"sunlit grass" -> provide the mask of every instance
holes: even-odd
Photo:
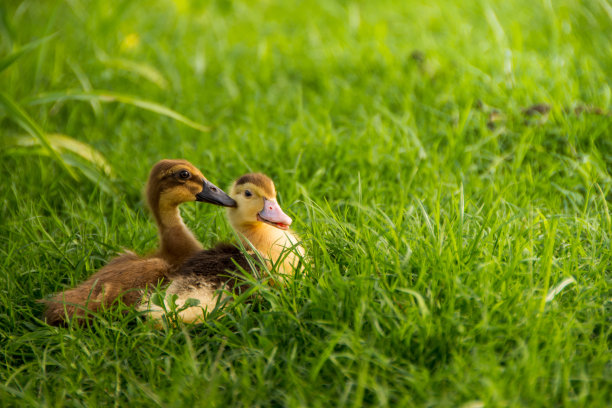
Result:
[[[63,3],[26,1],[0,5],[0,88],[7,102],[1,106],[0,261],[0,405],[235,406],[607,406],[612,392],[610,354],[612,302],[611,292],[612,108],[609,4],[605,2],[436,2],[222,1],[83,2],[77,0]],[[150,167],[161,157],[192,160],[216,185],[225,186],[245,171],[264,171],[275,180],[283,208],[291,214],[312,262],[287,288],[257,287],[255,301],[241,301],[199,326],[171,326],[157,331],[134,310],[105,312],[89,327],[50,328],[40,321],[41,307],[36,300],[83,280],[125,247],[144,254],[156,246],[156,232],[140,196]],[[205,246],[234,237],[219,208],[192,203],[182,206],[185,220]]]

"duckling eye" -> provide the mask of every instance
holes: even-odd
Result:
[[[191,178],[190,177],[191,175],[189,171],[185,170],[184,170],[179,173],[180,178],[185,179]]]
[[[252,194],[249,190],[245,190],[244,193],[246,197],[251,197],[252,195]]]

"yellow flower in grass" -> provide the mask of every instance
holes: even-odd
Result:
[[[179,14],[185,14],[189,12],[190,10],[190,6],[189,1],[185,0],[174,0],[175,6]]]
[[[140,36],[136,33],[129,33],[123,40],[120,47],[122,52],[123,51],[130,51],[136,48],[140,45]]]

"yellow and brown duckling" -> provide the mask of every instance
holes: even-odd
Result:
[[[48,324],[55,325],[65,324],[69,319],[75,318],[82,323],[92,315],[88,312],[97,312],[103,307],[107,307],[119,300],[128,305],[134,304],[142,298],[142,289],[159,284],[165,278],[175,272],[184,261],[203,248],[183,222],[178,208],[180,204],[191,201],[199,201],[224,206],[235,206],[236,202],[220,189],[208,181],[196,167],[184,160],[163,160],[154,165],[150,173],[146,189],[147,202],[157,224],[161,246],[149,256],[140,257],[129,251],[115,258],[84,282],[74,288],[60,292],[49,299],[42,300],[46,306],[44,317]]]
[[[227,215],[231,225],[241,238],[245,249],[255,248],[266,261],[267,266],[282,274],[292,275],[305,254],[297,236],[289,227],[292,223],[292,219],[282,211],[276,199],[276,189],[271,179],[260,173],[245,174],[235,181],[230,190],[230,195],[236,202],[236,206],[227,209]],[[179,319],[185,322],[193,322],[202,321],[206,312],[213,310],[217,302],[218,290],[225,286],[231,289],[238,279],[238,265],[245,270],[250,270],[249,261],[238,245],[221,244],[214,248],[198,252],[184,263],[176,273],[169,276],[171,282],[166,291],[167,298],[177,294],[176,305],[180,310],[189,298],[199,300],[199,305],[186,308],[178,313]],[[148,312],[150,318],[158,321],[162,319],[164,312],[163,308],[152,304],[148,298],[139,308]]]

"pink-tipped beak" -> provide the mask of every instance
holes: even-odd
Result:
[[[258,214],[258,219],[280,229],[287,230],[292,223],[292,219],[282,211],[276,200],[272,200],[264,199],[264,208]]]

